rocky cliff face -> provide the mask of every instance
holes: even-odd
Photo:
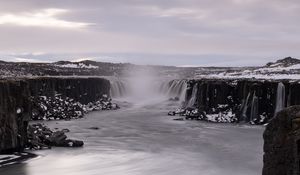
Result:
[[[26,133],[27,125],[31,115],[30,104],[29,100],[30,94],[27,81],[0,81],[0,153],[2,153],[22,150],[26,141],[27,134]]]
[[[230,116],[236,119],[231,121],[243,121],[258,124],[264,123],[271,119],[275,114],[277,112],[286,107],[300,104],[300,90],[299,92],[300,85],[298,82],[282,81],[284,82],[274,81],[244,80],[227,80],[204,79],[200,80],[192,80],[188,81],[188,86],[186,94],[185,107],[192,108],[196,108],[207,115],[207,118],[213,121],[212,117]]]
[[[293,106],[279,112],[268,124],[264,133],[264,162],[263,175],[300,175],[300,106]]]
[[[83,104],[86,104],[90,102],[98,100],[103,94],[109,95],[110,91],[110,83],[108,80],[101,78],[59,78],[39,77],[41,78],[28,79],[29,86],[30,92],[32,96],[42,96],[53,97],[57,94],[61,94],[62,96],[71,98]]]
[[[110,89],[110,84],[108,80],[101,78],[55,78],[44,77],[40,78],[36,78],[19,80],[4,80],[0,81],[0,153],[2,153],[22,150],[27,140],[27,131],[28,121],[30,120],[32,113],[31,97],[40,96],[54,97],[55,95],[60,94],[60,96],[71,98],[78,102],[85,104],[96,101],[105,94],[109,95]]]

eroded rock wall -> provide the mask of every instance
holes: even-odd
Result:
[[[202,79],[200,80],[192,80],[188,82],[188,87],[195,87],[194,84],[198,88],[197,95],[197,99],[194,106],[207,114],[217,114],[226,111],[234,114],[238,121],[252,122],[259,123],[264,123],[271,119],[276,114],[275,110],[280,110],[286,107],[300,104],[300,85],[298,82],[282,81],[276,81],[244,80],[233,80],[211,79]],[[193,88],[188,88],[186,98],[187,102],[191,97]]]
[[[1,80],[0,83],[0,153],[6,153],[16,151],[22,151],[27,140],[27,126],[32,114],[31,96],[44,96],[53,97],[57,94],[71,98],[83,104],[86,104],[98,100],[101,96],[105,94],[109,95],[110,88],[110,84],[108,80],[101,78],[60,78],[43,77],[39,78],[33,78],[18,80]]]
[[[300,106],[293,106],[279,112],[269,123],[266,128],[263,136],[264,138],[264,162],[263,175],[300,175]]]
[[[28,83],[25,81],[0,81],[0,153],[3,153],[15,151],[21,151],[26,143],[27,133],[26,131],[28,123],[30,119],[31,112],[31,108],[29,100],[30,94],[28,87]]]
[[[29,79],[28,78],[29,88],[32,96],[45,96],[54,97],[57,93],[63,96],[71,98],[83,104],[86,104],[90,102],[98,100],[103,94],[109,95],[110,89],[110,82],[103,78],[58,78],[44,77],[39,78]]]

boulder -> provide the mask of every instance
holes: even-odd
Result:
[[[38,149],[51,148],[52,146],[63,147],[80,147],[84,145],[83,141],[68,139],[65,133],[70,131],[68,129],[64,129],[59,131],[52,132],[49,128],[44,125],[37,123],[39,124],[35,124],[29,125],[28,130],[28,139],[27,148],[32,149]]]
[[[99,130],[99,127],[91,127],[89,128],[87,129],[98,130]]]
[[[51,145],[53,146],[62,145],[66,139],[67,137],[63,131],[57,131],[53,133],[48,139]]]
[[[60,142],[58,142],[60,143],[54,146],[63,147],[81,147],[85,144],[84,143],[83,141],[75,140],[67,139],[65,140],[64,140]]]
[[[263,175],[298,175],[300,172],[300,106],[293,106],[281,111],[270,121],[265,130],[263,135],[264,139],[264,160]]]

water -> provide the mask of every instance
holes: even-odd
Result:
[[[243,121],[246,121],[247,117],[248,102],[251,94],[249,93],[251,92],[249,92],[246,99],[243,104],[242,117],[243,115]]]
[[[254,90],[254,92],[251,104],[251,108],[250,121],[252,121],[257,118],[258,118],[258,96],[257,98],[256,93]]]
[[[275,114],[280,111],[285,107],[285,88],[284,84],[280,82],[279,84],[278,82],[277,92],[276,103]]]
[[[187,107],[194,107],[197,99],[198,87],[198,83],[195,83],[192,90],[192,94],[191,97],[188,102],[186,106]]]
[[[161,94],[159,95],[167,95],[167,97],[171,98],[178,97],[181,102],[182,100],[182,102],[186,100],[185,98],[186,98],[187,85],[186,80],[176,80],[168,81],[170,80],[166,80],[163,82],[160,81],[161,85],[160,84],[161,89],[159,90]]]
[[[85,144],[83,148],[74,149],[70,148],[54,148],[50,150],[35,151],[40,157],[30,160],[25,163],[2,168],[0,170],[0,175],[97,175],[101,174],[118,175],[172,175],[176,174],[193,175],[256,175],[261,173],[263,163],[262,158],[263,142],[262,137],[263,127],[259,126],[224,124],[217,124],[194,121],[173,121],[171,116],[166,116],[167,111],[176,106],[175,102],[159,102],[154,100],[143,103],[121,102],[122,109],[115,111],[108,111],[94,112],[89,114],[83,119],[67,121],[57,121],[45,122],[50,128],[69,128],[71,132],[68,133],[69,137],[84,140]],[[91,130],[90,127],[99,127],[99,130]]]
[[[117,78],[111,78],[110,80],[111,88],[110,92],[110,96],[114,98],[122,97],[127,94],[127,90],[125,81],[122,80]]]

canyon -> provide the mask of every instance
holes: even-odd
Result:
[[[169,144],[163,142],[163,138],[158,137],[158,140],[151,136],[151,132],[158,134],[162,132],[169,132],[159,122],[166,124],[167,129],[172,129],[173,124],[179,126],[171,122],[181,122],[189,126],[181,128],[183,133],[177,130],[163,136],[172,138],[169,142],[179,143],[176,136],[184,140],[189,134],[193,135],[188,141],[200,146],[207,144],[222,144],[212,138],[201,127],[208,129],[214,137],[219,138],[217,130],[223,130],[226,134],[222,136],[231,140],[233,145],[214,149],[202,148],[211,153],[218,150],[235,149],[239,150],[239,144],[244,144],[252,148],[248,155],[237,151],[243,158],[237,156],[236,160],[244,160],[248,159],[256,163],[240,165],[241,169],[235,173],[257,174],[263,170],[264,175],[272,174],[279,163],[273,160],[274,156],[272,150],[282,143],[269,139],[280,134],[280,140],[284,140],[291,131],[281,130],[275,130],[285,124],[284,117],[296,116],[298,109],[291,106],[300,105],[298,70],[297,66],[299,62],[292,58],[286,58],[273,63],[268,63],[265,67],[223,68],[185,68],[153,66],[140,66],[128,64],[101,63],[91,61],[75,62],[37,63],[21,63],[1,62],[0,67],[2,74],[0,84],[0,122],[0,153],[22,152],[28,141],[27,129],[32,120],[37,120],[47,124],[52,130],[58,126],[62,129],[71,128],[70,135],[85,141],[88,149],[97,149],[96,153],[101,155],[96,139],[89,140],[88,137],[96,137],[117,147],[111,151],[128,150],[130,146],[138,141],[143,141],[140,146],[147,146],[147,138],[154,140],[156,144],[164,147]],[[294,159],[288,159],[295,165],[293,169],[298,168],[297,164],[298,160],[295,156],[295,146],[298,136],[294,137],[281,148],[288,150],[281,153],[287,153]],[[233,159],[230,163],[220,163],[219,166],[223,166],[227,174],[232,174],[230,169],[235,163]],[[106,140],[105,134],[112,133],[112,137],[126,137],[117,141]],[[173,157],[169,157],[168,161],[174,159],[190,159],[184,156],[178,156],[179,152],[174,152]],[[262,132],[265,127],[264,166],[262,169],[263,159]],[[212,167],[213,162],[217,161],[218,156],[211,157],[206,154],[206,159],[212,159],[206,166]],[[293,117],[293,129],[298,132],[297,117]],[[196,174],[200,171],[191,164],[192,168],[188,174]],[[202,137],[207,138],[209,142],[200,142],[194,141]],[[218,172],[203,171],[209,174],[219,174],[222,170],[217,168]],[[220,151],[222,159],[228,158],[225,151]],[[291,172],[290,167],[286,166],[280,172]],[[149,149],[153,151],[162,149],[152,145]],[[118,103],[122,108],[118,111],[104,111],[111,109],[118,109]],[[32,171],[40,172],[40,169],[33,165]],[[189,161],[198,161],[201,156],[199,155]],[[190,155],[193,151],[186,149],[182,151]],[[157,159],[151,153],[149,161]],[[234,136],[238,136],[241,142],[234,141]],[[8,174],[14,174],[8,169],[3,169]],[[173,154],[171,150],[167,150],[164,154]],[[94,136],[94,132],[98,131],[102,134]],[[131,130],[135,131],[139,135],[135,137]],[[145,171],[146,166],[143,165],[140,171]],[[124,147],[119,145],[124,143],[129,144]],[[183,168],[178,171],[183,172],[188,169]],[[67,123],[72,119],[73,126]],[[125,125],[119,126],[117,122],[121,122]],[[102,149],[108,149],[108,143]],[[142,154],[149,151],[142,149]],[[152,131],[150,124],[155,125]],[[287,107],[286,113],[281,111]],[[86,114],[92,111],[99,111],[94,113]],[[141,147],[137,146],[133,149],[141,149]],[[201,119],[203,122],[192,121]],[[193,132],[193,127],[199,128]],[[238,133],[246,131],[245,135]],[[192,148],[202,153],[204,151]],[[249,142],[244,139],[240,137],[248,138]],[[185,148],[190,145],[181,145]],[[256,170],[251,171],[250,166]],[[50,156],[49,161],[54,161]],[[173,149],[181,149],[179,146]],[[129,169],[128,174],[133,173]],[[148,127],[146,131],[141,130]],[[252,157],[250,153],[255,153]],[[149,174],[154,172],[149,170]],[[133,142],[127,140],[133,139]]]

